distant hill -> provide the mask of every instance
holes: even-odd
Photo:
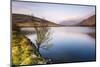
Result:
[[[92,15],[94,16],[91,16],[88,18],[79,23],[78,25],[83,26],[95,26],[96,24],[96,15]]]
[[[27,27],[40,26],[59,26],[59,25],[53,22],[40,18],[33,16],[26,15],[20,14],[12,14],[12,23],[13,25],[11,26],[16,27]]]
[[[95,20],[96,16],[97,15],[92,15],[94,16],[91,16],[85,19],[81,20],[72,20],[66,21],[66,20],[61,22],[60,24],[62,25],[69,26],[95,26],[96,24],[96,18]]]
[[[77,20],[68,20],[70,21],[66,20],[64,21],[63,21],[59,24],[63,25],[68,26],[74,26],[81,21]]]

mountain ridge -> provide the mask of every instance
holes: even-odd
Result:
[[[12,14],[12,22],[13,26],[21,27],[25,27],[38,26],[58,26],[60,25],[53,22],[49,21],[45,19],[40,18],[33,16],[26,15],[22,14]]]
[[[78,25],[87,26],[95,26],[96,24],[96,15],[93,15],[89,17],[88,18],[83,20],[83,21],[78,24]]]
[[[93,15],[89,17],[82,20],[74,20],[64,21],[60,23],[61,25],[72,26],[95,26],[96,24],[96,15]]]

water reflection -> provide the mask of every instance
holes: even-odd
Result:
[[[51,59],[53,63],[58,63],[67,62],[82,61],[90,61],[95,60],[95,38],[91,37],[93,36],[88,35],[88,33],[95,33],[95,27],[90,28],[92,27],[52,27],[51,29],[52,37],[51,35],[52,39],[50,42],[54,45],[47,50],[44,50],[42,47],[40,50],[41,53],[45,58],[50,59]],[[35,34],[31,34],[33,35],[25,35],[34,43],[36,35],[35,37]]]

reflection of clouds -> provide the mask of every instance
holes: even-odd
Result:
[[[40,49],[41,54],[45,57],[50,58],[54,60],[59,60],[56,62],[60,61],[58,62],[65,61],[63,60],[69,61],[68,59],[72,60],[70,61],[76,60],[74,61],[78,60],[79,62],[79,59],[82,60],[86,58],[86,60],[89,60],[95,58],[95,40],[87,35],[81,32],[82,33],[78,32],[73,32],[69,31],[71,32],[66,32],[66,27],[63,28],[59,27],[54,27],[53,29],[52,27],[53,33],[53,38],[51,42],[53,43],[53,45],[48,51],[46,50]],[[73,28],[71,29],[75,29],[77,28]],[[77,59],[72,59],[75,58]]]
[[[95,28],[83,27],[51,27],[50,30],[49,29],[51,36],[50,34],[50,38],[55,39],[67,39],[65,38],[70,39],[72,39],[77,40],[75,39],[84,40],[88,40],[86,41],[90,40],[94,40],[93,41],[95,40],[86,33],[91,33],[95,31]],[[20,30],[25,31],[34,31],[34,28],[23,28]],[[34,40],[35,35],[34,34],[32,35],[28,35],[29,38],[33,40]]]
[[[66,32],[66,27],[61,27],[63,28],[59,27],[52,27],[50,31],[51,33],[50,37],[52,37],[51,41],[50,39],[50,44],[54,44],[53,45],[49,45],[45,46],[44,44],[45,47],[50,48],[49,51],[53,51],[53,52],[57,50],[57,49],[60,50],[58,49],[63,49],[63,47],[61,46],[64,46],[67,50],[69,47],[74,48],[72,47],[77,48],[84,48],[85,51],[85,48],[91,48],[89,49],[93,48],[94,50],[95,46],[95,39],[94,39],[86,34],[81,32],[73,32],[69,31],[71,32]],[[36,35],[32,34],[34,35],[25,35],[34,43],[35,43]],[[71,29],[75,29],[77,28],[73,28]]]
[[[53,39],[56,40],[56,38],[59,42],[64,40],[68,41],[72,41],[70,40],[75,41],[82,41],[89,42],[87,41],[91,42],[95,42],[94,38],[93,38],[89,36],[88,36],[87,32],[89,32],[88,30],[84,30],[82,31],[81,27],[80,30],[74,30],[78,28],[73,28],[71,27],[74,31],[71,30],[69,29],[70,31],[66,31],[67,29],[67,28],[66,27],[62,28],[57,28],[59,27],[55,28],[55,30],[53,34]],[[87,27],[86,29],[88,29]],[[89,31],[91,32],[93,31]],[[84,28],[84,27],[83,26],[83,28]],[[54,29],[54,28],[53,27],[53,29]]]
[[[52,27],[53,28],[55,28],[51,30],[55,30],[59,32],[59,31],[63,32],[67,32],[78,33],[90,33],[95,32],[95,27],[90,28],[92,27],[58,27],[60,28],[54,27],[56,28]]]
[[[73,32],[75,33],[71,32],[57,32],[55,31],[53,35],[53,37],[57,37],[59,38],[57,39],[62,38],[66,39],[66,37],[70,39],[73,38],[73,39],[78,38],[79,39],[80,38],[84,38],[82,37],[87,38],[87,35],[86,35],[82,33],[77,33]]]

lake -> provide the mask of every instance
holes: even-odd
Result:
[[[96,50],[95,44],[96,46],[95,42],[95,38],[90,35],[87,34],[90,33],[95,33],[95,28],[93,27],[51,27],[50,32],[50,37],[51,39],[49,43],[50,44],[48,49],[40,48],[40,52],[45,59],[48,59],[52,61],[52,63],[58,63],[73,62],[88,61],[95,61],[96,59],[96,54],[95,50]],[[32,34],[28,35],[27,33],[26,37],[28,37],[34,44],[35,42],[36,34]],[[24,30],[35,30],[31,28],[26,29],[26,28],[21,29]],[[48,44],[44,44],[42,45],[48,46]]]

